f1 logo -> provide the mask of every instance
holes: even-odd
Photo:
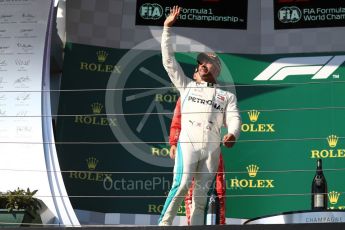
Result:
[[[345,55],[340,55],[338,56],[326,56],[304,57],[281,58],[277,60],[270,65],[253,80],[255,81],[278,80],[283,80],[287,77],[293,75],[313,75],[312,79],[327,79],[345,60]]]

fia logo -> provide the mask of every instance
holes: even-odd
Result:
[[[161,5],[154,3],[153,4],[149,3],[145,3],[140,7],[139,12],[140,16],[144,19],[147,19],[156,20],[162,17],[163,13],[163,9]]]
[[[292,7],[283,7],[279,9],[278,14],[278,19],[283,23],[295,23],[299,21],[302,17],[302,15],[301,11],[298,7],[294,6],[290,6]]]

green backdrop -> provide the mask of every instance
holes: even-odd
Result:
[[[167,138],[173,110],[178,96],[162,66],[160,51],[114,49],[69,43],[66,46],[56,136],[59,159],[65,183],[74,208],[101,212],[159,214],[171,185],[173,161],[169,159]],[[311,209],[311,184],[315,171],[317,158],[321,157],[323,161],[324,171],[332,198],[328,208],[341,209],[345,207],[344,195],[345,187],[343,182],[345,149],[344,148],[344,85],[343,78],[344,74],[343,53],[333,53],[262,55],[219,54],[223,64],[222,74],[219,80],[221,86],[234,84],[243,122],[241,136],[234,148],[230,149],[222,148],[226,174],[226,216],[236,218],[251,218],[291,211]],[[195,65],[195,53],[177,53],[176,57],[181,64],[187,76],[192,76]],[[264,71],[266,80],[254,80]],[[312,79],[319,73],[324,73],[320,79]],[[178,214],[184,214],[183,205]],[[334,135],[330,144],[327,138]]]

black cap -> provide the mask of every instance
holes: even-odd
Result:
[[[199,64],[204,62],[205,60],[217,66],[220,71],[221,69],[221,64],[220,60],[216,54],[215,53],[207,52],[202,52],[204,53],[200,53],[197,57],[197,61]]]

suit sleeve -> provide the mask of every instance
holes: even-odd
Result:
[[[180,98],[179,98],[176,104],[172,121],[170,128],[170,131],[169,142],[171,146],[173,145],[177,145],[181,129],[181,111]]]
[[[163,65],[168,74],[168,75],[172,82],[175,86],[179,90],[181,94],[192,80],[186,77],[181,67],[175,58],[173,48],[172,46],[171,29],[170,27],[164,27],[163,30],[161,42],[162,58]]]
[[[233,134],[236,138],[237,141],[240,135],[241,126],[242,122],[237,104],[237,99],[235,95],[234,94],[230,94],[225,115],[225,125],[227,128],[229,134]]]

